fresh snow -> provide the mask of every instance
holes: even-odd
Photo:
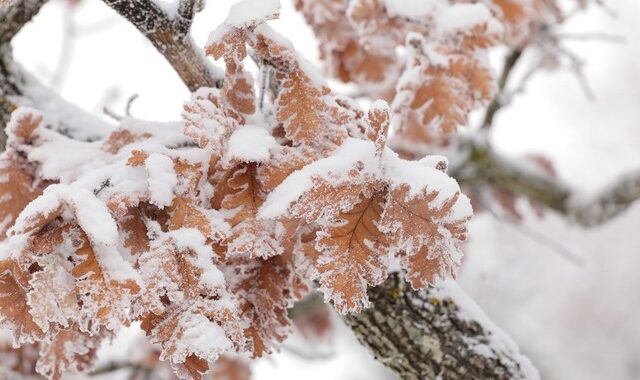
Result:
[[[280,146],[266,129],[261,127],[250,125],[246,125],[235,130],[229,139],[227,146],[226,157],[230,160],[234,160],[248,162],[266,162],[270,157],[270,150]]]
[[[402,160],[396,153],[387,148],[383,153],[381,161],[377,158],[374,145],[371,141],[349,138],[328,157],[314,162],[292,173],[277,187],[270,193],[259,211],[259,217],[265,219],[282,217],[287,214],[290,205],[298,199],[304,193],[312,189],[314,178],[337,178],[346,177],[354,167],[361,166],[362,172],[387,181],[393,186],[409,185],[409,197],[416,196],[425,191],[437,191],[438,195],[434,201],[434,206],[440,205],[460,191],[457,181],[446,174],[422,162]],[[472,209],[469,199],[461,193],[449,217],[453,220],[458,220],[472,214]]]
[[[148,176],[148,181],[149,193],[151,202],[162,208],[168,206],[172,203],[174,196],[173,190],[178,183],[178,179],[174,170],[174,164],[170,157],[161,154],[153,153],[145,161],[145,165]]]

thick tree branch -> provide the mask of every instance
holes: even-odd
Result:
[[[192,18],[196,9],[194,1],[187,0],[181,1],[175,21],[151,0],[103,0],[105,3],[130,22],[146,37],[166,59],[178,74],[190,91],[194,91],[203,86],[214,87],[218,85],[221,75],[209,64],[201,49],[197,47],[189,34]]]
[[[9,5],[0,6],[0,150],[2,150],[5,142],[4,127],[8,121],[11,113],[16,107],[14,98],[21,95],[20,84],[23,80],[20,74],[13,70],[13,65],[11,48],[10,43],[13,38],[31,18],[35,16],[47,0],[24,0],[15,2]]]
[[[517,346],[491,322],[472,300],[452,281],[435,288],[415,292],[396,272],[383,285],[370,289],[369,294],[373,306],[359,314],[345,317],[345,321],[352,329],[359,341],[370,349],[376,359],[394,371],[404,380],[441,379],[445,380],[474,379],[510,379],[539,379],[538,373],[529,360],[519,353]]]

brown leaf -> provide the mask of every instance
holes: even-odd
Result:
[[[144,217],[140,209],[138,208],[131,207],[123,217],[117,219],[121,239],[123,247],[129,249],[132,255],[137,256],[140,254],[149,250],[149,241],[147,228],[144,222]]]
[[[291,323],[287,314],[287,309],[292,306],[295,301],[300,299],[308,289],[304,282],[294,270],[293,265],[293,258],[289,251],[284,254],[272,257],[266,260],[247,260],[243,258],[235,258],[229,262],[229,271],[233,274],[229,278],[231,291],[237,296],[242,319],[251,322],[245,329],[245,335],[250,343],[249,351],[253,357],[259,357],[272,352],[274,344],[284,341],[291,330]]]
[[[460,257],[457,257],[460,244],[466,239],[466,224],[471,215],[458,216],[454,213],[460,194],[459,192],[449,198],[442,200],[438,191],[424,190],[417,194],[412,194],[408,185],[402,185],[392,189],[389,194],[388,203],[378,227],[386,233],[390,245],[397,248],[401,264],[407,271],[407,278],[415,289],[423,288],[433,283],[438,278],[445,278],[455,274],[454,270],[459,266]]]
[[[12,331],[15,342],[32,342],[42,339],[44,334],[40,328],[34,321],[29,311],[29,306],[27,302],[27,292],[26,287],[29,275],[21,270],[15,261],[11,259],[0,260],[0,316],[3,327],[9,327]]]
[[[49,379],[54,380],[60,380],[65,372],[71,370],[85,372],[92,368],[96,358],[97,351],[104,340],[109,337],[108,333],[102,332],[94,335],[90,335],[85,332],[80,331],[79,326],[74,325],[67,329],[58,330],[55,334],[49,336],[41,345],[40,354],[36,367],[38,372]]]
[[[251,380],[251,370],[248,362],[238,357],[233,357],[225,355],[219,358],[212,367],[212,378],[216,380]]]
[[[376,155],[380,157],[385,147],[388,131],[390,124],[390,112],[387,104],[382,102],[377,102],[372,105],[367,116],[369,126],[369,130],[367,132],[367,136],[370,141],[373,141],[376,147]]]
[[[358,202],[349,210],[341,213],[334,219],[333,226],[318,234],[318,239],[315,245],[316,252],[307,250],[313,263],[313,267],[318,274],[321,290],[325,293],[325,297],[332,300],[337,311],[341,313],[357,312],[368,304],[367,286],[374,286],[380,284],[387,277],[387,253],[385,249],[386,237],[379,229],[377,224],[384,209],[385,197],[384,193],[375,193],[369,196],[361,196]]]
[[[276,102],[278,106],[276,118],[284,127],[286,138],[290,140],[296,145],[306,144],[311,145],[317,144],[323,137],[327,137],[338,146],[346,136],[346,132],[338,126],[347,122],[346,116],[337,105],[327,96],[332,92],[329,88],[321,84],[314,83],[294,57],[287,49],[264,35],[258,33],[256,37],[255,50],[257,55],[262,59],[269,62],[273,62],[277,70],[275,77],[280,83],[280,89]]]
[[[238,125],[243,123],[244,119],[221,99],[221,95],[219,89],[201,89],[192,95],[191,101],[185,104],[182,116],[184,123],[183,133],[191,138],[202,148],[208,147],[212,152],[214,157],[218,158],[222,156],[224,146],[226,142]]]
[[[13,158],[10,154],[4,153],[0,158],[0,241],[6,237],[6,232],[13,224],[19,214],[26,205],[38,196],[43,191],[39,187],[35,186],[36,180],[24,161],[17,158]]]
[[[107,138],[103,143],[103,149],[109,153],[114,154],[118,153],[122,148],[128,145],[141,140],[150,138],[153,136],[149,133],[144,133],[140,134],[136,133],[124,128],[121,128],[109,134]]]

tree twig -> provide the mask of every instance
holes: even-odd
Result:
[[[523,53],[523,49],[514,49],[507,55],[498,83],[498,90],[496,96],[489,105],[487,109],[482,123],[481,128],[487,129],[491,127],[493,123],[493,120],[497,112],[502,108],[503,104],[501,97],[507,84],[509,78],[518,61],[519,61]]]

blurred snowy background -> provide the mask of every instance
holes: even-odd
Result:
[[[518,227],[487,214],[477,214],[471,225],[467,256],[460,278],[463,287],[518,344],[539,368],[544,379],[563,380],[640,379],[640,203],[604,226],[587,230],[572,225],[552,212],[541,218],[530,211]],[[506,155],[541,154],[552,160],[561,178],[586,194],[596,191],[624,172],[640,166],[640,0],[619,0],[608,2],[615,15],[595,7],[571,19],[562,30],[570,38],[565,44],[585,61],[584,72],[595,98],[589,100],[575,75],[566,71],[538,73],[511,105],[498,115],[492,134],[493,144]],[[69,101],[104,117],[103,107],[123,115],[129,97],[138,94],[130,112],[137,118],[162,121],[178,119],[188,92],[166,62],[134,28],[99,1],[68,1],[52,0],[14,42],[15,58],[45,84],[50,85]],[[394,378],[361,348],[347,329],[338,325],[331,355],[310,360],[286,351],[254,364],[254,379],[388,379]],[[282,18],[271,24],[291,39],[304,56],[317,63],[318,55],[312,33],[289,0],[283,0]],[[223,20],[234,0],[211,0],[192,26],[195,40],[202,47],[210,31]],[[136,349],[129,344],[138,332],[133,328],[103,350],[102,360],[127,357]],[[568,254],[580,257],[580,265],[564,258]]]

